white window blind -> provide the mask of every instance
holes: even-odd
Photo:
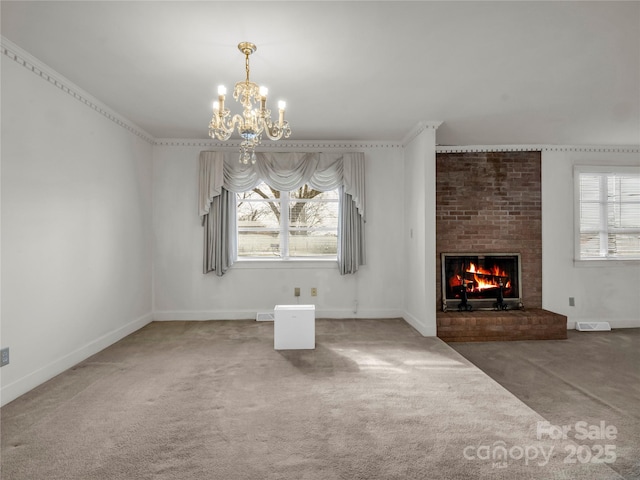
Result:
[[[599,259],[640,259],[640,169],[622,167],[602,169],[583,167],[576,167],[577,188],[578,234],[576,250],[580,260]]]

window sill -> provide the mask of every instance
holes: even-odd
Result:
[[[574,259],[574,266],[578,268],[605,267],[609,268],[612,267],[627,267],[632,266],[636,267],[640,265],[640,259],[601,259],[595,258],[593,259]]]
[[[337,259],[284,259],[273,259],[240,259],[235,261],[232,268],[245,269],[328,269],[337,268]]]

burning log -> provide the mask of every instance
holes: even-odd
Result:
[[[468,271],[464,273],[465,279],[473,281],[479,279],[483,280],[487,283],[497,286],[499,286],[501,282],[503,285],[507,283],[510,278],[507,276],[490,274],[478,273]]]

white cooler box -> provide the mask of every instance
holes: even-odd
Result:
[[[301,349],[315,349],[315,305],[276,305],[274,311],[274,349],[278,350]]]

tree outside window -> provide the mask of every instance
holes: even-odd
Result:
[[[339,199],[338,190],[323,192],[314,189],[308,185],[304,185],[294,191],[282,192],[274,189],[263,182],[252,190],[237,194],[237,226],[238,259],[261,258],[312,258],[333,259],[337,258],[338,217]]]

